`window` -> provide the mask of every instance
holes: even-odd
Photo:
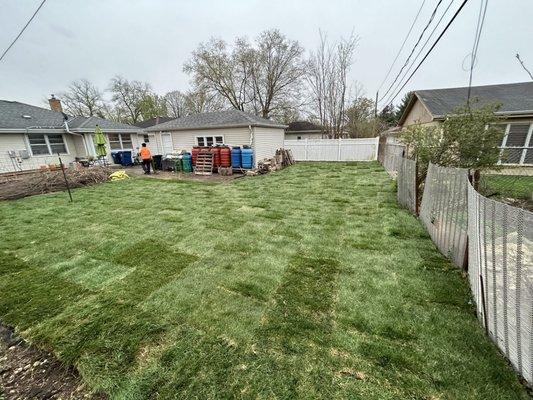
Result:
[[[533,163],[533,139],[532,137],[533,125],[526,123],[518,123],[514,124],[508,124],[506,127],[506,134],[503,139],[501,149],[500,162],[504,164],[528,164]]]
[[[108,136],[110,148],[112,150],[120,150],[131,149],[133,148],[132,143],[131,135],[128,133],[109,133]]]
[[[43,155],[51,155],[59,153],[67,153],[66,145],[62,134],[47,134],[30,133],[28,136],[28,140],[31,150],[31,151],[34,156]]]
[[[200,146],[211,146],[215,145],[222,144],[224,143],[224,139],[223,136],[198,136],[196,137],[197,141],[197,145]]]
[[[144,144],[145,143],[149,143],[149,136],[148,134],[144,134],[143,137]]]
[[[297,140],[301,140],[303,138],[301,136],[297,136]]]

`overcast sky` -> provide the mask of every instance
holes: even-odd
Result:
[[[182,66],[199,43],[215,36],[230,41],[239,36],[254,38],[265,29],[276,28],[292,39],[297,40],[308,50],[316,48],[321,28],[333,40],[349,35],[352,29],[360,38],[350,77],[351,82],[359,81],[368,97],[374,96],[406,34],[422,0],[307,0],[303,1],[281,0],[170,1],[160,0],[139,1],[133,0],[48,0],[27,30],[0,64],[0,99],[13,100],[40,105],[49,94],[63,91],[72,80],[87,78],[103,90],[114,75],[149,82],[157,93],[188,89],[189,78],[182,70]],[[529,77],[521,68],[514,56],[517,51],[533,71],[533,0],[490,0],[473,80],[474,85],[527,81]],[[464,72],[464,60],[471,50],[480,0],[470,0],[426,62],[404,90],[464,86],[468,84],[468,72]],[[0,52],[7,47],[39,4],[41,0],[0,0]],[[422,13],[389,80],[395,75],[421,31],[438,0],[426,0]],[[461,0],[455,0],[452,9],[458,9]],[[441,5],[444,10],[449,0],[444,0]]]

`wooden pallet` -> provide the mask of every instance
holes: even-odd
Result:
[[[194,173],[197,175],[212,175],[213,171],[213,158],[214,154],[209,152],[201,152],[197,155],[196,164],[194,168]]]

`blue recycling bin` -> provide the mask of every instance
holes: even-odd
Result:
[[[125,151],[121,152],[121,165],[125,166],[129,166],[133,165],[132,152],[130,151]]]
[[[111,155],[113,159],[114,164],[122,164],[122,152],[120,151],[115,151],[117,152],[112,152]]]

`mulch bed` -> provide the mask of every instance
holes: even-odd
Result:
[[[85,388],[77,372],[71,368],[67,368],[54,358],[52,354],[42,351],[27,343],[13,332],[14,330],[0,323],[0,399],[12,400],[19,399],[36,399],[40,400],[49,399],[89,399],[94,400],[107,398],[105,396],[92,394]]]

